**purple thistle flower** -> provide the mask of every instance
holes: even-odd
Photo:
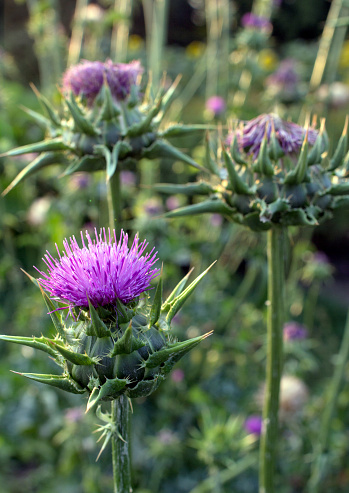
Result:
[[[245,28],[253,28],[259,30],[271,31],[272,27],[272,25],[269,20],[269,19],[262,16],[258,16],[251,12],[244,14],[241,19],[241,25]]]
[[[222,97],[218,96],[212,96],[207,100],[205,105],[207,110],[211,111],[215,116],[224,113],[226,106],[225,101]]]
[[[303,326],[302,325],[292,321],[287,323],[286,323],[283,328],[283,337],[285,341],[294,340],[299,340],[304,339],[307,337],[308,333],[307,329]]]
[[[250,434],[261,435],[262,429],[262,425],[263,421],[261,416],[259,415],[250,415],[246,420],[244,424],[244,427],[246,431]]]
[[[267,78],[267,85],[276,86],[281,89],[288,90],[293,89],[299,82],[299,76],[296,70],[296,61],[291,58],[287,58],[281,62],[277,70]]]
[[[306,132],[305,128],[292,122],[288,122],[283,120],[278,116],[274,114],[263,114],[253,119],[243,123],[242,127],[237,130],[237,136],[239,147],[256,157],[258,153],[265,134],[269,143],[271,135],[274,127],[276,137],[284,154],[291,154],[297,152],[301,148]],[[319,132],[309,127],[308,132],[308,141],[310,145],[314,145]]]
[[[136,84],[138,76],[142,74],[143,69],[139,61],[133,61],[129,63],[125,63],[114,64],[110,59],[105,62],[95,61],[85,61],[71,67],[63,74],[63,92],[67,92],[72,91],[75,96],[80,95],[86,97],[88,104],[92,104],[102,87],[105,79],[106,80],[113,96],[117,100],[124,100],[129,96],[132,85]]]
[[[94,307],[110,305],[115,306],[118,298],[125,305],[148,289],[152,279],[160,273],[159,269],[150,269],[158,259],[153,249],[144,256],[143,253],[148,245],[145,240],[141,244],[137,235],[130,249],[128,245],[128,235],[121,231],[120,238],[117,243],[115,230],[108,230],[108,238],[104,229],[98,234],[96,228],[94,241],[86,231],[87,246],[81,231],[82,249],[78,244],[74,236],[64,240],[63,244],[65,251],[61,254],[56,244],[59,259],[55,259],[48,251],[43,260],[49,269],[47,274],[34,267],[43,277],[38,279],[39,284],[61,302],[68,302],[70,307],[89,307],[88,299]]]

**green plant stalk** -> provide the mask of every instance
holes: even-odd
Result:
[[[120,231],[122,226],[121,223],[122,206],[121,193],[120,172],[117,168],[113,175],[107,182],[107,194],[108,212],[109,226],[111,230],[115,229],[115,230],[119,229]]]
[[[84,11],[86,14],[86,8],[88,4],[88,0],[77,0],[74,16],[72,33],[68,50],[67,67],[78,63],[79,62],[82,51],[84,32],[84,28],[86,21],[86,15],[87,14],[83,15]]]
[[[115,62],[121,63],[122,62],[126,62],[127,58],[128,42],[129,38],[130,22],[131,16],[132,14],[133,0],[115,0],[114,7],[114,11],[119,12],[123,19],[114,23],[112,32],[111,41],[111,59]]]
[[[128,493],[132,492],[131,483],[130,444],[130,406],[128,399],[125,395],[121,395],[118,399],[112,401],[112,420],[116,430],[112,438],[112,453],[113,469],[114,493]]]
[[[143,0],[143,8],[145,21],[146,39],[146,44],[148,63],[148,68],[152,76],[152,83],[155,94],[159,87],[163,68],[164,54],[164,49],[167,39],[167,35],[169,7],[169,0]]]
[[[323,481],[326,470],[326,456],[329,444],[329,440],[331,428],[332,418],[337,405],[341,385],[345,373],[346,367],[349,357],[349,310],[348,313],[340,350],[336,359],[336,365],[334,373],[326,394],[326,402],[322,417],[318,444],[310,478],[307,491],[310,493],[317,493],[319,490],[319,484]]]
[[[310,90],[313,91],[317,89],[321,84],[327,63],[330,61],[329,53],[332,52],[331,56],[335,59],[331,63],[331,74],[329,69],[327,70],[330,80],[326,82],[330,82],[333,81],[336,73],[338,62],[341,45],[345,39],[346,26],[337,27],[337,22],[340,18],[344,8],[345,2],[344,0],[333,0],[331,5],[321,39],[310,82]],[[339,28],[339,35],[335,35]],[[332,45],[334,49],[330,49]]]
[[[268,297],[269,301],[267,323],[267,347],[266,380],[263,413],[263,428],[260,445],[259,484],[259,493],[275,493],[274,481],[278,438],[278,422],[279,394],[283,360],[283,337],[282,332],[284,321],[284,302],[285,284],[284,261],[284,236],[285,232],[283,228],[274,227],[267,233],[268,237],[267,251],[268,261]]]
[[[317,281],[310,286],[304,308],[304,314],[303,318],[305,327],[310,331],[313,329],[314,323],[316,306],[318,301],[321,283]]]
[[[252,12],[256,15],[264,17],[270,19],[272,13],[273,7],[273,0],[254,0],[252,10]]]

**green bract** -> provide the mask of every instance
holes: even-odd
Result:
[[[80,171],[91,172],[106,169],[107,179],[114,175],[116,169],[130,160],[165,158],[180,160],[195,167],[200,168],[195,161],[168,142],[166,138],[175,137],[202,130],[205,126],[199,125],[187,126],[176,124],[161,130],[159,128],[177,85],[177,81],[166,91],[162,89],[153,98],[150,86],[146,91],[143,100],[139,100],[139,87],[132,85],[128,99],[117,101],[112,95],[106,80],[92,105],[88,105],[83,98],[72,93],[62,96],[63,103],[60,114],[55,110],[47,99],[35,90],[39,100],[46,113],[46,117],[26,108],[27,113],[41,126],[45,128],[47,137],[43,141],[16,148],[5,153],[6,156],[15,156],[28,153],[40,154],[21,171],[3,193],[4,196],[25,177],[49,165],[61,164],[65,165],[65,175]]]
[[[171,334],[170,325],[173,318],[200,281],[207,273],[209,268],[185,288],[189,274],[179,283],[166,300],[162,302],[162,282],[160,278],[151,306],[146,306],[146,302],[133,300],[128,306],[118,301],[117,311],[103,307],[94,308],[91,302],[88,309],[74,308],[69,322],[62,316],[58,305],[42,292],[57,333],[54,339],[43,337],[19,337],[2,335],[0,339],[28,346],[48,353],[63,370],[62,375],[46,374],[19,373],[27,378],[50,385],[69,392],[80,394],[89,393],[87,410],[93,408],[101,401],[113,400],[123,394],[131,398],[146,396],[153,392],[166,377],[176,362],[189,351],[212,333],[207,334],[181,342],[176,341]]]

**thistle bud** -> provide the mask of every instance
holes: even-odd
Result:
[[[0,336],[2,340],[30,346],[48,353],[63,370],[62,375],[48,375],[23,373],[27,378],[75,393],[89,392],[87,410],[94,407],[101,401],[112,400],[123,394],[132,397],[146,396],[153,392],[166,377],[178,360],[205,338],[209,333],[183,342],[176,342],[170,333],[170,322],[207,271],[202,274],[185,289],[187,277],[180,283],[166,300],[162,301],[162,285],[160,280],[152,304],[148,307],[145,294],[150,288],[150,283],[161,271],[153,266],[158,260],[154,249],[146,254],[147,242],[140,243],[137,235],[129,249],[127,235],[122,231],[118,242],[114,233],[102,231],[98,234],[96,230],[94,241],[86,232],[86,241],[81,233],[82,248],[74,237],[64,241],[64,252],[55,259],[48,251],[43,260],[47,267],[47,272],[37,269],[41,277],[36,282],[41,288],[57,333],[53,340],[43,336],[39,338]],[[61,317],[60,312],[68,308],[70,317]]]
[[[316,225],[331,215],[332,211],[339,207],[343,207],[348,203],[349,187],[347,168],[347,122],[332,158],[327,155],[329,145],[323,122],[319,131],[312,127],[302,127],[291,122],[283,120],[276,115],[270,114],[261,116],[237,126],[233,135],[229,135],[227,140],[230,150],[213,142],[207,144],[206,148],[209,155],[206,159],[207,170],[216,176],[211,180],[215,185],[206,200],[171,212],[167,216],[172,217],[208,212],[220,212],[239,224],[243,224],[256,231],[268,230],[276,225]],[[221,181],[217,186],[217,175]],[[213,149],[217,150],[213,157]]]
[[[92,172],[107,168],[107,179],[128,160],[167,158],[181,160],[192,166],[199,168],[195,161],[164,139],[173,135],[195,133],[203,130],[203,126],[191,126],[179,125],[169,126],[165,132],[160,131],[159,127],[178,82],[176,81],[166,92],[162,89],[154,98],[150,90],[146,90],[144,97],[139,84],[143,69],[139,61],[115,64],[109,60],[103,63],[99,61],[85,61],[68,69],[63,76],[61,92],[63,107],[60,112],[56,111],[47,99],[35,90],[47,116],[43,116],[31,110],[25,110],[40,125],[46,127],[47,138],[43,141],[10,150],[4,155],[13,156],[31,152],[39,153],[39,156],[25,167],[3,193],[7,193],[24,178],[28,175],[36,172],[43,167],[55,164],[66,164],[64,175],[82,171]]]

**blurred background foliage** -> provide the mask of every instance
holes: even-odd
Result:
[[[59,86],[64,68],[80,59],[125,61],[140,59],[158,85],[164,71],[169,81],[181,74],[182,78],[166,121],[225,125],[228,119],[248,118],[277,109],[282,116],[303,122],[308,113],[327,117],[327,131],[334,140],[340,135],[349,105],[349,42],[346,38],[346,25],[337,22],[330,49],[338,61],[334,72],[325,69],[320,81],[311,83],[321,38],[331,3],[324,0],[242,1],[214,0],[102,0],[93,3],[86,0],[4,0],[0,57],[0,152],[44,138],[41,131],[22,108],[41,110],[30,83],[59,105]],[[183,183],[195,180],[197,174],[179,161],[144,162],[122,171],[123,217],[125,229],[138,232],[155,246],[164,265],[165,290],[169,291],[192,266],[197,274],[215,260],[219,260],[175,321],[176,337],[192,337],[214,329],[214,334],[182,360],[170,377],[152,396],[133,401],[133,440],[134,490],[140,493],[257,492],[258,435],[244,426],[247,417],[260,414],[265,357],[265,311],[267,280],[265,238],[236,226],[217,214],[169,221],[162,214],[187,202],[183,196],[166,196],[152,191],[151,185],[158,182]],[[306,338],[285,340],[285,376],[281,398],[283,439],[280,445],[280,457],[278,493],[305,493],[327,384],[333,369],[345,321],[349,293],[348,224],[345,211],[314,231],[292,228],[288,242],[294,247],[288,261],[287,307],[289,319],[306,327]],[[112,474],[109,453],[105,451],[97,463],[96,417],[84,413],[85,402],[78,396],[67,395],[24,380],[8,370],[43,373],[53,366],[50,360],[30,349],[0,343],[0,476],[2,493],[98,493],[112,490]],[[61,177],[59,168],[50,168],[26,180],[0,201],[0,320],[3,334],[45,336],[53,330],[41,296],[20,269],[35,275],[33,264],[42,269],[41,257],[56,243],[82,230],[107,225],[106,190],[102,172]],[[331,433],[323,492],[347,493],[349,486],[348,442],[349,366]],[[0,158],[0,186],[3,191],[31,156]],[[242,27],[242,18],[252,10],[270,13],[273,30],[265,34]],[[203,136],[175,141],[199,162],[204,156]],[[206,103],[215,94],[224,99],[226,109],[216,114]],[[286,78],[274,76],[287,60],[289,64]],[[341,16],[349,15],[342,7]]]

